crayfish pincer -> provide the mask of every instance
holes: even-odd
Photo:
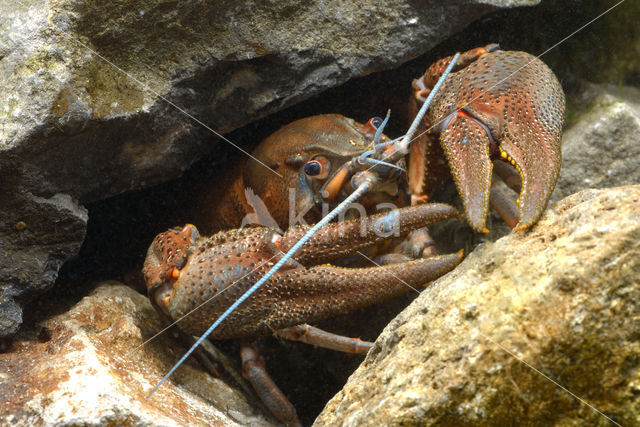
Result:
[[[516,218],[507,218],[507,223],[520,229],[528,228],[537,222],[545,209],[558,178],[561,164],[561,133],[564,120],[565,100],[561,85],[551,69],[539,59],[525,52],[500,50],[496,43],[463,53],[442,87],[435,97],[419,131],[420,138],[412,144],[408,177],[413,202],[425,200],[450,171],[462,200],[468,223],[478,232],[488,232],[485,225],[490,199],[493,168],[503,178],[507,175],[515,175],[515,179],[504,179],[519,195]],[[447,65],[451,62],[452,56],[440,60],[429,67],[423,76],[413,82],[414,95],[411,100],[413,116]],[[506,206],[495,206],[499,212],[512,210]]]
[[[404,208],[360,219],[330,224],[314,235],[288,263],[212,334],[212,339],[264,336],[272,331],[345,313],[380,302],[408,291],[410,287],[424,285],[454,268],[461,260],[460,253],[367,268],[345,268],[324,264],[330,260],[348,255],[392,237],[404,234],[438,221],[458,217],[458,212],[450,205],[433,203]],[[309,226],[295,226],[282,235],[270,228],[257,227],[224,231],[209,237],[201,237],[194,225],[188,225],[158,234],[148,251],[143,270],[150,297],[164,313],[175,319],[182,317],[205,301],[214,298],[179,323],[182,330],[195,335],[199,334],[250,286],[266,272],[307,230]]]
[[[345,313],[386,300],[428,283],[456,267],[462,259],[462,252],[367,268],[344,268],[325,264],[330,260],[354,253],[383,241],[442,220],[460,217],[455,208],[445,204],[422,204],[354,220],[330,224],[322,228],[272,277],[209,336],[214,339],[244,338],[251,339],[274,333],[284,337],[351,352],[366,352],[371,346],[357,339],[337,336],[302,324]],[[259,227],[222,231],[210,237],[201,237],[195,226],[190,224],[158,234],[148,250],[143,271],[150,299],[159,309],[172,319],[180,319],[179,328],[192,335],[201,335],[213,321],[268,270],[305,234],[309,226],[296,226],[281,235],[274,229]],[[244,372],[262,399],[278,418],[290,424],[295,424],[297,418],[291,405],[268,377],[250,342],[245,341],[242,352]]]

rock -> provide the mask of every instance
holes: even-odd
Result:
[[[609,425],[607,417],[623,425],[637,425],[640,421],[640,267],[640,185],[601,190],[588,190],[572,195],[553,206],[532,230],[513,233],[493,243],[486,243],[475,249],[458,268],[428,288],[384,330],[362,364],[350,378],[345,387],[328,403],[314,425],[508,425],[514,423],[528,425]]]
[[[62,261],[76,253],[85,229],[81,205],[126,191],[173,179],[212,147],[211,137],[231,130],[355,77],[394,67],[422,53],[482,15],[497,8],[536,4],[540,0],[459,0],[443,3],[434,1],[417,8],[415,2],[397,0],[383,4],[366,0],[327,5],[323,2],[283,2],[264,4],[260,2],[154,2],[117,4],[66,0],[53,3],[34,1],[8,1],[0,3],[0,178],[3,194],[2,216],[13,220],[0,224],[0,244],[9,255],[3,262],[12,268],[0,271],[0,337],[11,334],[20,323],[21,311],[16,301],[27,301],[48,288]],[[53,246],[18,243],[22,235],[15,235],[13,219],[30,224],[50,224],[60,219],[57,209],[31,210],[36,198],[49,199],[59,194],[76,205],[64,220],[69,235],[62,243],[60,234],[50,235]],[[32,267],[21,261],[36,254]],[[22,277],[16,279],[13,267],[19,266]]]
[[[549,60],[558,67],[553,69],[562,74],[567,73],[592,82],[634,86],[640,85],[640,33],[633,30],[640,17],[640,3],[628,2],[604,4],[596,0],[583,1],[577,8],[572,8],[572,16],[581,15],[584,23],[589,22],[589,17],[598,18],[589,24],[585,31],[581,31],[577,37],[569,37],[562,48],[551,52]],[[550,11],[557,16],[566,11],[567,4],[563,2],[545,2]],[[551,44],[547,38],[545,48]],[[546,30],[539,25],[541,33]],[[549,19],[554,15],[546,15]],[[556,32],[552,37],[558,37]]]
[[[0,354],[0,424],[19,426],[44,425],[126,425],[149,426],[214,425],[277,425],[270,418],[261,414],[258,403],[234,386],[232,381],[212,377],[193,361],[183,367],[149,399],[145,397],[185,349],[166,333],[143,344],[163,328],[160,318],[145,297],[118,282],[105,282],[66,313],[54,317],[41,324],[37,339],[15,340],[12,353]]]
[[[602,85],[586,84],[586,88],[577,99],[573,99],[573,104],[586,111],[572,119],[573,124],[564,133],[562,144],[563,163],[560,175],[552,200],[558,200],[585,188],[602,188],[640,183],[640,108],[640,90],[632,87],[617,88],[610,85]]]
[[[22,322],[22,311],[16,300],[23,300],[26,295],[38,295],[53,284],[57,278],[59,269],[68,257],[79,250],[84,238],[88,218],[86,209],[66,194],[56,194],[48,198],[40,197],[27,192],[14,194],[4,188],[0,192],[0,250],[2,254],[0,258],[0,337],[14,334]]]

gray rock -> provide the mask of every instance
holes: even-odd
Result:
[[[22,311],[16,300],[24,297],[41,293],[55,282],[60,268],[69,255],[78,251],[84,238],[87,221],[87,211],[67,194],[56,194],[49,198],[39,197],[27,192],[12,194],[3,188],[0,192],[2,203],[0,207],[0,275],[0,337],[14,334],[22,323]]]
[[[404,0],[382,3],[362,0],[327,4],[323,2],[179,2],[118,3],[78,1],[45,2],[30,0],[0,2],[0,174],[3,219],[7,218],[0,230],[0,243],[8,255],[2,262],[11,267],[0,272],[0,337],[10,334],[20,322],[20,311],[15,299],[25,301],[49,287],[61,261],[77,252],[87,222],[70,211],[63,220],[55,209],[29,210],[34,197],[48,199],[59,193],[83,204],[129,190],[144,187],[176,177],[211,147],[212,132],[225,133],[352,78],[394,67],[422,53],[477,18],[497,7],[537,4],[536,0],[463,0],[417,3]],[[13,219],[32,225],[64,221],[71,227],[63,244],[56,229],[53,247],[35,240],[26,245],[15,234]],[[36,254],[32,267],[20,261]],[[18,265],[22,279],[12,273]]]
[[[632,87],[617,88],[609,85],[598,85],[588,84],[579,99],[574,99],[573,103],[586,112],[579,114],[564,134],[562,144],[563,163],[560,176],[551,201],[555,201],[586,188],[601,188],[640,183],[640,90]]]
[[[608,417],[623,425],[637,425],[640,421],[640,341],[637,332],[640,328],[640,185],[600,190],[586,190],[564,199],[549,210],[532,230],[513,233],[495,242],[481,245],[455,270],[428,288],[384,330],[365,360],[341,391],[328,403],[315,425],[575,425],[609,425]]]
[[[106,282],[66,313],[52,318],[41,324],[38,339],[15,340],[13,353],[0,354],[0,424],[19,426],[124,425],[153,426],[214,425],[270,426],[276,424],[258,410],[259,405],[228,380],[212,377],[193,361],[186,364],[150,398],[145,397],[184,350],[167,332],[145,344],[144,342],[162,329],[162,322],[146,298],[129,288],[116,282]]]

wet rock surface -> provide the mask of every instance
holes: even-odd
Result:
[[[0,337],[13,334],[21,321],[20,304],[49,288],[63,261],[76,253],[87,228],[82,205],[126,191],[145,187],[174,178],[215,145],[217,136],[355,77],[396,66],[423,53],[475,19],[497,8],[537,4],[538,0],[459,0],[443,3],[434,1],[420,4],[400,0],[383,4],[366,1],[336,4],[287,2],[184,2],[111,3],[64,1],[49,2],[35,1],[11,1],[0,3],[0,174],[2,197],[0,238],[6,252],[5,265],[11,266],[0,271]],[[31,209],[37,198],[48,199],[59,195],[72,198],[72,210],[45,209]],[[30,231],[41,238],[38,243],[25,243],[15,229],[17,223],[26,223]],[[50,232],[34,225],[65,223],[67,229]],[[21,260],[35,255],[32,267]],[[20,279],[12,272],[17,268],[23,273]]]
[[[576,422],[598,425],[608,424],[607,416],[625,426],[640,423],[640,401],[637,394],[640,381],[640,341],[637,334],[640,322],[640,185],[601,190],[586,190],[568,197],[555,205],[531,231],[513,233],[495,242],[481,245],[453,272],[436,282],[386,327],[363,363],[350,378],[345,387],[327,405],[314,425],[501,425],[513,423],[570,425]],[[603,413],[598,412],[549,380],[556,382]]]
[[[214,378],[193,361],[186,364],[150,398],[145,397],[184,350],[167,332],[143,344],[164,327],[158,315],[145,297],[118,282],[105,282],[66,313],[53,317],[38,325],[38,334],[14,341],[12,353],[0,355],[0,424],[19,426],[44,425],[127,425],[150,426],[217,425],[265,426],[276,425],[270,417],[262,414],[254,396],[245,394],[233,379]]]

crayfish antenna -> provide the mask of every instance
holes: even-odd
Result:
[[[233,303],[196,341],[192,346],[149,393],[146,398],[151,397],[155,392],[215,329],[234,311],[256,291],[286,263],[316,232],[327,224],[336,217],[349,208],[350,204],[367,192],[375,185],[376,179],[374,175],[370,174],[367,178],[363,180],[362,184],[350,195],[332,211],[320,221],[311,228],[265,275]]]
[[[456,53],[447,67],[433,88],[425,101],[421,107],[400,145],[405,151],[405,153],[408,152],[408,148],[418,127],[422,121],[432,101],[447,77],[457,62],[460,57],[460,53]]]

